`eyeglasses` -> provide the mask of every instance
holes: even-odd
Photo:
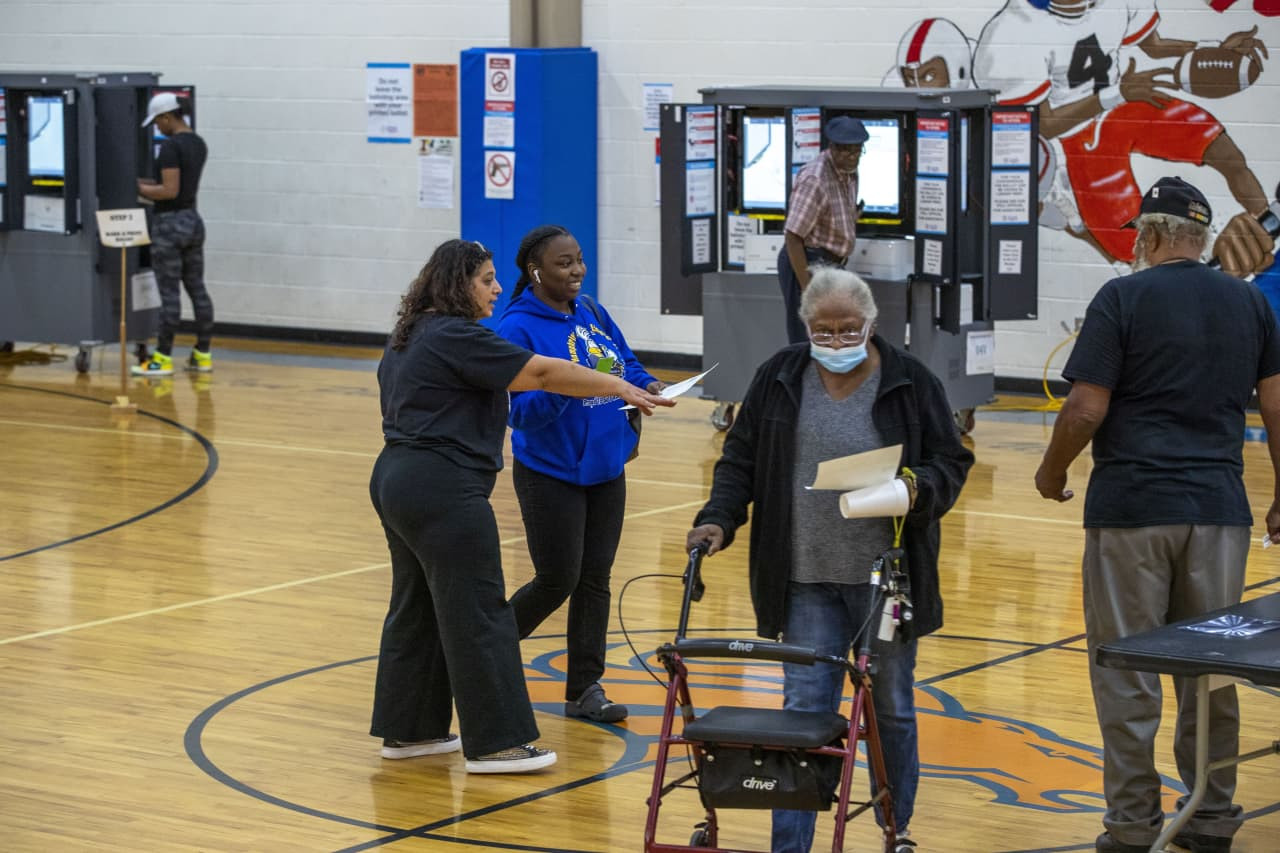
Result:
[[[816,331],[810,331],[809,337],[812,342],[821,346],[826,346],[838,341],[841,345],[860,345],[867,339],[871,324],[868,320],[860,330],[845,330],[838,332]]]

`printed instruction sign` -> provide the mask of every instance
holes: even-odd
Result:
[[[149,269],[138,272],[131,277],[132,306],[134,311],[150,310],[161,307],[161,300],[154,271]]]
[[[487,53],[485,57],[485,100],[514,102],[516,89],[516,55],[512,53]]]
[[[686,109],[686,161],[714,161],[716,136],[716,107],[697,107],[691,106]]]
[[[917,174],[937,175],[946,176],[949,172],[948,142],[949,136],[949,120],[945,118],[919,117],[917,121]]]
[[[413,136],[418,137],[458,137],[458,66],[454,64],[413,64]]]
[[[673,84],[667,83],[643,83],[642,98],[644,116],[643,123],[645,132],[658,132],[660,128],[660,119],[661,105],[673,103]]]
[[[1031,184],[1029,170],[1002,170],[991,172],[991,203],[990,224],[995,225],[1016,225],[1029,224],[1029,216]]]
[[[923,244],[922,273],[937,276],[942,276],[942,241],[933,239],[924,239]]]
[[[716,211],[715,186],[715,161],[697,161],[686,164],[686,216],[690,217],[714,215]]]
[[[371,63],[367,64],[366,80],[367,140],[372,143],[410,143],[412,134],[413,74],[409,63]]]
[[[485,111],[483,119],[483,148],[515,148],[515,130],[514,103],[501,101],[490,101],[485,103]]]
[[[998,240],[998,273],[1002,275],[1020,275],[1022,271],[1022,240]]]
[[[947,182],[945,178],[918,177],[916,185],[916,225],[915,229],[918,233],[933,234],[945,234],[947,219]]]
[[[485,151],[485,198],[498,199],[514,199],[514,169],[515,151]]]
[[[995,373],[994,330],[968,332],[967,340],[966,375],[990,374]]]
[[[1016,166],[1030,167],[1031,162],[1031,117],[1029,113],[1021,112],[994,112],[991,117],[992,123],[992,168]]]
[[[453,205],[454,187],[454,158],[455,139],[451,137],[421,138],[418,153],[419,178],[418,183],[418,207],[423,208],[451,209]]]
[[[729,265],[744,265],[746,261],[746,248],[747,238],[758,233],[757,220],[752,217],[732,214],[726,216],[727,224],[727,243],[726,260]]]
[[[792,162],[793,170],[816,159],[821,149],[820,109],[816,108],[796,108],[791,110],[792,128]]]
[[[711,259],[711,235],[710,228],[712,219],[697,219],[691,223],[691,240],[692,246],[691,257],[693,265],[700,265],[709,263]]]
[[[106,247],[123,248],[147,245],[151,242],[149,237],[144,209],[140,208],[116,209],[95,211],[100,242]]]

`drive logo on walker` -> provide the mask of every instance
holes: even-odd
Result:
[[[754,650],[754,643],[734,640],[728,644],[728,649],[735,652],[750,653]]]
[[[743,778],[741,785],[746,790],[769,792],[773,791],[777,785],[778,780],[766,777],[761,777],[749,776]]]

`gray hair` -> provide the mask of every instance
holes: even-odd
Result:
[[[1184,243],[1192,247],[1198,254],[1202,254],[1209,243],[1210,231],[1208,226],[1186,218],[1165,213],[1149,213],[1140,215],[1135,224],[1140,234],[1149,228],[1158,235],[1162,243],[1175,244]]]
[[[814,271],[809,283],[802,293],[798,313],[802,321],[807,325],[815,317],[817,302],[829,296],[842,296],[850,298],[853,302],[857,311],[867,322],[874,323],[878,315],[878,309],[869,285],[856,274],[845,269],[827,266],[819,266]]]

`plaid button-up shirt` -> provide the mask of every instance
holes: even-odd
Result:
[[[828,150],[823,150],[816,159],[803,167],[795,177],[784,229],[803,238],[806,247],[825,249],[840,258],[847,258],[853,250],[856,232],[857,173],[843,176],[835,167]]]

